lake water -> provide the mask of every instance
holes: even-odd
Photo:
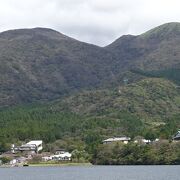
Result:
[[[33,167],[11,168],[0,168],[0,180],[180,180],[180,166],[93,166],[91,167]]]

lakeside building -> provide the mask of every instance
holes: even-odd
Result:
[[[16,145],[12,145],[11,151],[12,153],[23,152],[28,152],[34,154],[32,153],[37,153],[43,149],[43,141],[41,140],[33,140],[35,141],[31,141],[27,143],[17,147],[14,146]]]
[[[45,161],[53,161],[51,160],[58,161],[71,161],[72,155],[72,154],[63,150],[57,150],[55,154],[54,155],[42,157],[42,160]]]
[[[128,144],[130,142],[131,138],[129,137],[123,136],[125,137],[117,137],[109,138],[103,141],[103,144],[107,144],[115,142],[121,142],[125,144]]]

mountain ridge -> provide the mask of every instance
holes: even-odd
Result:
[[[115,57],[121,57],[123,62],[124,61],[126,66],[127,63],[131,69],[134,65],[136,69],[137,68],[148,71],[149,70],[155,70],[179,67],[180,62],[179,59],[180,55],[179,53],[180,45],[180,23],[169,23],[162,25],[155,28],[140,35],[134,36],[131,35],[123,36],[118,39],[109,45],[105,47],[108,50],[112,52],[117,56]]]
[[[135,36],[129,35],[123,36],[108,46],[104,47],[100,47],[79,41],[51,29],[45,28],[40,28],[12,30],[0,33],[0,102],[0,106],[9,105],[15,105],[21,103],[29,103],[39,101],[47,101],[56,99],[66,95],[86,89],[94,89],[101,88],[113,85],[123,84],[123,80],[128,72],[135,69],[139,69],[146,72],[153,71],[167,70],[179,67],[180,70],[180,38],[179,33],[171,37],[172,31],[175,32],[179,29],[179,23],[172,23],[170,24],[166,24],[147,32],[149,34],[158,34],[154,32],[163,32],[163,29],[170,29],[170,39],[169,37],[161,39],[153,36],[149,37],[146,33],[140,36]],[[135,78],[131,75],[131,81],[134,82]],[[138,73],[136,76],[142,77]]]

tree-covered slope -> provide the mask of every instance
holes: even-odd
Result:
[[[179,52],[180,46],[180,23],[167,23],[138,36],[133,36],[129,35],[121,37],[111,44],[105,48],[114,53],[118,59],[122,59],[118,62],[121,62],[124,68],[130,67],[132,69],[137,68],[148,71],[156,70],[160,70],[172,68],[177,67],[175,68],[180,68],[180,50]]]
[[[157,72],[166,73],[156,77],[163,77],[171,79],[176,77],[171,73],[171,78],[167,74],[168,71],[179,72],[180,54],[180,27],[179,23],[169,23],[158,27],[138,36],[123,36],[110,45],[104,48],[81,42],[50,29],[43,28],[25,29],[13,30],[0,33],[0,106],[4,106],[35,102],[45,100],[53,100],[72,93],[85,89],[92,89],[108,87],[122,83],[125,75],[132,70],[140,69],[146,72]],[[132,83],[140,78],[131,75]],[[136,76],[142,76],[142,74],[136,74]]]
[[[141,81],[135,84],[125,86],[112,90],[106,90],[88,91],[66,98],[62,100],[45,104],[27,106],[1,109],[0,114],[0,141],[14,142],[27,140],[28,139],[43,139],[46,143],[53,142],[58,139],[64,139],[76,137],[87,143],[90,141],[93,142],[101,142],[101,140],[107,137],[126,135],[133,137],[138,135],[149,136],[149,134],[154,134],[158,137],[163,137],[170,138],[177,130],[180,126],[179,112],[180,108],[180,94],[175,84],[167,80],[156,78],[150,78]]]
[[[156,28],[138,36],[125,35],[107,47],[103,48],[78,41],[53,30],[41,28],[14,30],[0,33],[0,152],[8,150],[11,143],[19,143],[33,139],[41,139],[46,143],[45,150],[51,150],[56,148],[64,148],[70,151],[76,149],[81,150],[85,150],[92,155],[96,164],[113,164],[109,158],[105,163],[106,157],[106,150],[109,151],[108,158],[114,157],[114,147],[110,149],[100,145],[103,139],[110,137],[126,135],[132,137],[139,136],[143,136],[148,139],[159,138],[167,138],[171,139],[173,135],[180,127],[180,23],[170,23]],[[154,146],[147,150],[146,147],[142,149],[137,145],[122,146],[129,151],[131,156],[134,152],[134,165],[139,159],[139,155],[145,159],[152,155],[150,161],[155,164],[161,162],[161,158],[157,161],[152,157],[157,156],[161,153],[161,149],[156,148],[154,152]],[[128,153],[127,156],[121,156],[115,157],[114,164],[124,161],[124,164],[129,164]],[[177,151],[175,150],[170,159],[166,157],[164,161],[167,164],[176,163],[173,159]],[[169,147],[165,148],[168,152],[175,147],[170,145]],[[150,162],[141,158],[141,164]],[[124,149],[119,149],[121,154]],[[99,153],[98,154],[98,150],[103,150]],[[135,153],[138,149],[139,154]],[[15,105],[10,108],[9,105]]]
[[[104,81],[112,80],[114,76],[109,65],[113,60],[109,52],[108,52],[102,48],[75,40],[51,29],[39,28],[33,29],[24,29],[7,31],[0,34],[0,106],[22,103],[33,102],[39,100],[51,100],[74,91],[84,88],[92,88],[99,86],[104,83]]]
[[[75,95],[69,98],[66,98],[63,103],[60,103],[60,107],[69,111],[79,114],[94,115],[92,114],[101,115],[113,115],[114,112],[123,111],[127,111],[139,115],[141,118],[150,119],[154,121],[158,121],[170,116],[175,113],[178,113],[180,109],[180,90],[177,85],[167,80],[159,78],[147,78],[135,83],[134,83],[111,90],[107,90],[89,91]]]
[[[132,74],[140,75],[146,77],[156,77],[165,78],[170,80],[174,82],[178,85],[180,85],[180,68],[170,68],[168,69],[160,70],[150,71],[146,71],[138,69],[130,70],[134,73]]]

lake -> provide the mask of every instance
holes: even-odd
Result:
[[[180,180],[180,166],[101,166],[79,167],[75,166],[73,167],[33,167],[11,168],[0,168],[0,180]]]

